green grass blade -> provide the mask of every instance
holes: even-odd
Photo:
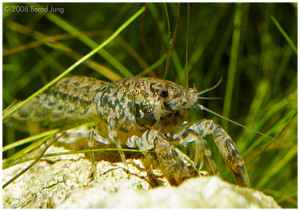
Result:
[[[166,59],[166,54],[164,54],[159,60],[149,67],[137,75],[136,76],[136,77],[140,77],[145,75],[162,64]]]
[[[159,13],[158,13],[157,9],[153,3],[150,3],[148,7],[153,17],[156,21],[158,28],[161,32],[162,34],[164,43],[168,46],[169,46],[169,42],[168,37],[169,37],[167,33],[165,33],[165,29],[164,24],[159,17]],[[172,52],[171,58],[173,62],[174,66],[175,69],[178,75],[178,78],[181,84],[185,85],[185,81],[184,76],[185,78],[185,73],[181,63],[178,55],[175,48],[174,48]],[[168,54],[168,52],[165,53]]]
[[[267,174],[262,178],[261,179],[259,183],[257,184],[256,188],[261,189],[259,188],[263,188],[264,185],[269,182],[272,181],[271,178],[281,171],[284,167],[285,166],[289,163],[291,159],[293,159],[296,154],[297,156],[297,151],[291,149],[288,153],[286,153],[284,157],[283,157],[277,162],[273,162],[274,165],[271,165],[272,168],[268,171],[267,170],[268,174]]]
[[[294,44],[293,42],[281,26],[275,18],[276,17],[271,16],[271,19],[274,23],[278,29],[284,37],[288,43],[297,55],[297,48]]]
[[[5,152],[6,151],[22,145],[25,144],[27,144],[33,142],[46,136],[53,135],[59,131],[59,129],[54,129],[56,130],[47,131],[43,133],[42,133],[32,136],[29,137],[12,143],[3,147],[2,150],[2,152]]]
[[[123,66],[120,62],[105,50],[101,49],[98,53],[119,71],[123,76],[127,77],[131,77],[133,76],[130,71]],[[76,34],[80,33],[80,31],[53,13],[42,13],[42,15],[46,15],[47,18],[54,23],[63,29],[72,34]],[[96,48],[99,45],[88,36],[84,35],[77,38],[92,49]],[[28,3],[28,5],[33,5],[38,8],[42,8],[39,4],[33,3]]]
[[[42,157],[42,158],[59,156],[64,155],[77,154],[82,153],[97,152],[101,152],[106,151],[104,152],[113,151],[113,152],[115,151],[134,152],[145,152],[149,153],[149,151],[143,151],[136,149],[127,149],[109,148],[102,148],[98,149],[88,149],[84,150],[68,151],[56,153],[52,153],[44,154]],[[9,165],[7,165],[3,166],[3,169],[6,169],[12,166],[27,162],[32,160],[36,160],[39,156],[34,156],[26,158],[7,164]]]
[[[224,105],[223,110],[223,115],[227,117],[229,117],[230,112],[231,108],[232,95],[233,95],[234,82],[237,69],[239,53],[239,49],[241,34],[242,14],[242,4],[237,3],[239,4],[236,4],[236,9],[234,19],[234,27],[232,43],[232,47],[231,51],[229,69],[227,82],[226,89]],[[222,122],[223,127],[226,129],[228,125],[227,121],[223,120]]]
[[[14,164],[11,163],[17,162],[15,161],[27,154],[35,150],[45,143],[50,138],[54,135],[49,135],[39,140],[32,143],[32,144],[25,148],[15,153],[10,157],[3,162],[2,165],[3,169],[4,169],[8,168]]]

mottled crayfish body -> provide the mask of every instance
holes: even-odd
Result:
[[[160,81],[159,79],[149,78],[131,78],[127,79],[124,79],[108,85],[106,89],[96,97],[97,110],[99,114],[99,117],[108,123],[112,119],[117,123],[116,127],[125,132],[126,132],[134,127],[138,127],[141,131],[145,131],[146,129],[153,128],[160,121],[160,126],[170,124],[174,124],[175,121],[167,121],[166,118],[174,118],[178,119],[177,124],[180,125],[185,117],[187,112],[184,109],[179,112],[167,112],[161,108],[168,105],[161,105],[164,103],[160,96],[156,93],[162,90],[168,90],[172,86],[165,85],[166,81]],[[178,120],[179,116],[181,120]]]
[[[21,130],[28,130],[32,124],[42,130],[46,128],[57,128],[79,122],[82,123],[92,121],[97,116],[96,107],[94,101],[94,97],[103,89],[107,86],[107,82],[102,81],[92,78],[81,76],[75,76],[71,77],[66,77],[33,99],[7,118],[4,122],[8,125]]]
[[[182,94],[182,87],[172,82],[161,79],[149,78],[133,78],[125,79],[111,83],[84,76],[73,76],[64,78],[25,105],[6,119],[5,124],[21,130],[30,130],[30,127],[37,127],[41,130],[48,128],[58,128],[76,124],[82,124],[88,122],[95,122],[98,126],[101,136],[108,137],[107,126],[113,126],[122,136],[120,142],[125,143],[127,138],[133,135],[140,135],[146,130],[150,128],[155,128],[159,129],[163,132],[171,132],[177,125],[181,125],[186,116],[187,111],[183,109],[174,111],[164,100],[170,97],[175,98],[178,93]]]
[[[160,168],[165,176],[173,183],[177,185],[190,176],[184,160],[191,164],[194,169],[200,159],[200,168],[202,168],[204,155],[207,158],[214,174],[218,172],[216,165],[212,158],[211,153],[204,138],[207,135],[212,135],[224,159],[233,172],[239,184],[250,186],[250,182],[245,168],[244,161],[240,155],[236,146],[225,130],[211,120],[199,120],[194,123],[184,124],[189,109],[203,107],[197,103],[199,95],[206,92],[198,92],[195,87],[187,89],[175,83],[163,79],[142,77],[124,79],[111,83],[84,76],[72,76],[63,79],[36,97],[17,111],[5,119],[5,123],[19,129],[31,129],[29,127],[69,129],[77,124],[94,122],[97,128],[90,128],[88,133],[84,133],[89,140],[88,144],[89,148],[94,148],[96,142],[100,142],[100,147],[109,146],[113,144],[120,150],[119,154],[126,169],[127,166],[126,157],[121,147],[126,146],[131,148],[138,147],[142,152],[154,149]],[[177,150],[169,141],[175,141],[185,146],[190,142],[196,142],[196,149],[194,163],[188,158]],[[96,169],[94,153],[91,153],[92,167],[92,175],[96,176]],[[152,155],[143,152],[146,158],[153,159]]]

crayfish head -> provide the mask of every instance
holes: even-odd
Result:
[[[134,86],[131,93],[133,95],[134,103],[134,107],[133,111],[137,124],[144,128],[149,127],[153,127],[158,122],[163,119],[166,122],[173,123],[172,121],[176,119],[180,119],[180,121],[186,116],[187,110],[195,106],[197,102],[198,98],[198,93],[196,88],[185,89],[184,87],[173,82],[164,79],[141,77],[143,78],[139,78],[127,79],[127,81],[131,82]]]
[[[195,106],[197,102],[198,98],[198,92],[196,88],[192,88],[186,89],[182,86],[170,81],[163,79],[154,79],[149,85],[149,89],[151,93],[153,100],[154,101],[160,102],[158,106],[160,111],[163,116],[172,113],[180,111],[184,111],[189,109]]]
[[[170,109],[172,111],[187,110],[191,108],[197,103],[198,97],[198,93],[196,89],[194,88],[189,88],[187,91],[184,87],[180,86],[180,89],[177,89],[176,92],[172,93],[172,90],[168,92],[171,93],[168,99],[163,99],[164,101],[164,105]]]

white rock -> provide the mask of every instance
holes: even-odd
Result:
[[[58,156],[47,160],[38,162],[35,166],[3,190],[3,208],[279,208],[274,199],[254,189],[244,188],[227,183],[217,176],[203,176],[186,180],[184,183],[177,187],[169,187],[166,182],[166,187],[151,188],[149,184],[144,178],[145,172],[141,172],[136,166],[129,164],[129,172],[135,173],[129,177],[123,167],[123,163],[112,163],[105,161],[99,161],[97,164],[98,182],[90,181],[89,175],[90,175],[91,162],[87,159],[85,159],[83,154],[75,154],[77,155]],[[29,164],[25,163],[3,170],[2,178],[4,183],[5,182]],[[64,148],[52,147],[52,152],[55,151],[61,152]],[[140,165],[139,160],[132,160],[136,163]]]

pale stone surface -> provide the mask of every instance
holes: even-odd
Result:
[[[147,172],[141,171],[136,167],[143,165],[137,160],[132,160],[136,165],[129,164],[130,175],[125,171],[122,163],[112,163],[105,161],[99,161],[97,164],[98,182],[91,181],[89,177],[90,173],[91,163],[83,154],[70,155],[59,156],[52,158],[47,158],[47,161],[40,161],[31,169],[3,190],[3,207],[6,208],[151,208],[155,207],[172,208],[278,208],[276,202],[270,197],[265,195],[261,192],[252,189],[242,188],[225,182],[220,178],[216,176],[203,176],[190,179],[186,181],[178,187],[170,187],[165,181],[165,187],[152,188],[145,178]],[[5,182],[22,169],[26,167],[29,163],[25,163],[3,170],[3,182]],[[65,149],[61,147],[50,147],[49,152],[61,152]]]
[[[147,191],[143,190],[120,190],[117,194],[107,195],[103,194],[102,189],[100,184],[88,190],[84,195],[78,192],[74,193],[72,196],[59,206],[59,208],[77,208],[81,204],[85,204],[84,208],[279,208],[275,201],[270,197],[265,195],[261,192],[246,188],[242,188],[225,182],[216,176],[201,176],[203,177],[193,178],[188,180],[178,187],[161,187],[152,189]]]
[[[151,188],[148,183],[142,176],[146,176],[145,172],[141,172],[134,166],[129,163],[129,169],[132,174],[128,180],[129,174],[125,171],[122,163],[112,163],[105,161],[101,161],[97,163],[98,182],[92,181],[90,177],[91,170],[91,163],[89,159],[84,158],[84,154],[73,154],[71,155],[67,155],[52,157],[39,162],[35,165],[27,172],[3,190],[3,204],[4,208],[55,208],[66,200],[74,192],[84,193],[94,186],[102,187],[98,190],[104,190],[99,194],[105,196],[109,194],[117,192],[124,189],[128,190],[147,189]],[[16,174],[29,165],[29,163],[25,163],[3,170],[3,182],[6,182]],[[60,152],[66,151],[64,148],[52,146],[47,153]],[[134,161],[139,165],[138,160]]]

